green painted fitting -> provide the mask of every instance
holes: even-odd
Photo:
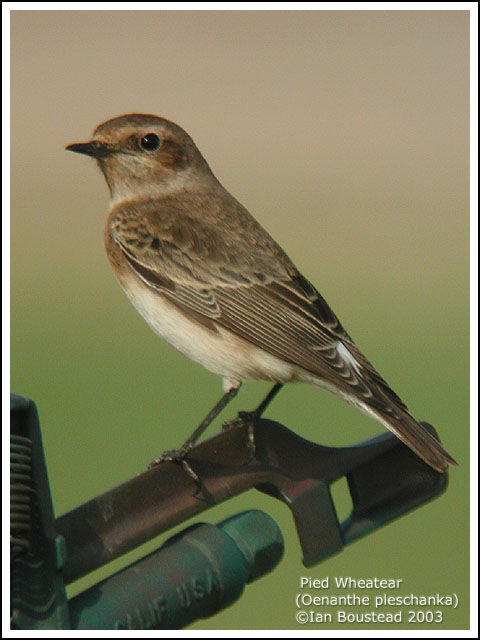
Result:
[[[268,515],[256,509],[238,514],[216,525],[197,524],[174,536],[156,551],[75,597],[70,601],[71,629],[181,629],[199,618],[208,617],[230,605],[242,594],[245,584],[265,575],[277,565],[283,553],[283,538],[276,522]]]

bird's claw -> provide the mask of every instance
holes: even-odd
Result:
[[[238,415],[237,417],[229,420],[224,421],[222,424],[221,431],[226,431],[232,428],[243,426],[244,422]]]
[[[148,468],[152,468],[164,462],[179,462],[183,461],[185,457],[189,450],[189,448],[180,447],[182,448],[172,450],[168,450],[164,452],[158,457],[153,460],[148,466]]]
[[[148,466],[149,469],[153,468],[165,462],[172,462],[180,464],[187,475],[200,487],[202,486],[201,480],[186,460],[185,457],[190,450],[191,446],[184,447],[174,450],[168,450],[162,453],[159,457],[154,459]]]

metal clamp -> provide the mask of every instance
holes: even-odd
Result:
[[[143,472],[117,487],[63,515],[56,521],[57,529],[65,537],[68,557],[64,570],[65,581],[71,582],[155,536],[211,507],[253,487],[286,503],[292,511],[303,552],[303,563],[309,567],[339,551],[348,544],[442,493],[446,489],[448,476],[430,468],[389,432],[351,447],[339,448],[324,447],[305,440],[280,424],[262,418],[254,424],[255,456],[250,459],[248,425],[244,424],[220,433],[196,446],[188,455],[188,463],[201,480],[201,488],[186,474],[180,465],[168,462]],[[352,514],[340,524],[330,493],[330,484],[346,475],[353,503]]]

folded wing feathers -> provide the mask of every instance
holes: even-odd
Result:
[[[232,287],[201,288],[178,284],[139,263],[128,248],[120,245],[131,266],[145,282],[165,295],[181,308],[190,312],[211,327],[213,321],[259,347],[328,381],[345,392],[353,394],[387,413],[392,413],[391,400],[400,407],[405,407],[398,398],[357,349],[329,307],[312,286],[301,276],[288,282],[272,282],[268,284],[254,284]],[[372,382],[380,387],[383,393],[377,394],[372,390]],[[339,344],[351,354],[351,361],[346,356]]]

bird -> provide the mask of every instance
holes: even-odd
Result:
[[[285,252],[244,206],[224,188],[187,132],[170,120],[150,114],[131,113],[112,118],[98,125],[89,141],[67,145],[67,150],[93,157],[104,175],[110,194],[110,209],[104,230],[104,246],[113,272],[130,301],[157,334],[186,356],[222,378],[223,396],[181,447],[165,454],[156,460],[183,460],[205,429],[236,394],[244,380],[265,380],[274,383],[272,390],[258,408],[256,416],[260,415],[282,386],[289,382],[309,383],[332,392],[386,427],[426,463],[439,472],[445,472],[450,464],[457,464],[435,435],[413,417],[404,403],[361,352],[320,293],[300,272]]]

